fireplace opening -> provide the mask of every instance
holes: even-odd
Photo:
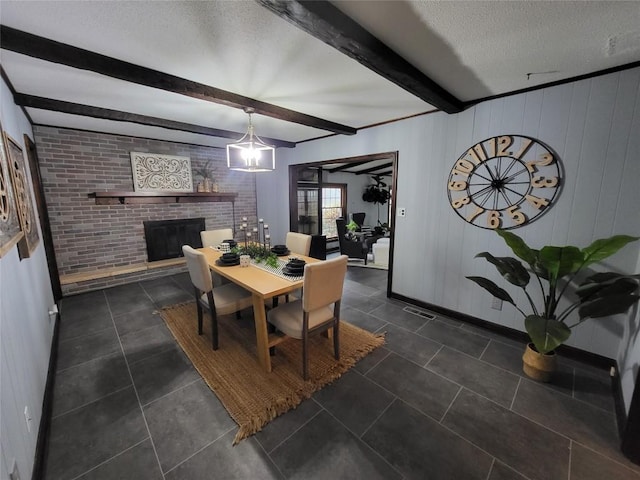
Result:
[[[194,248],[202,248],[200,232],[205,230],[205,218],[199,218],[153,221],[143,221],[146,242],[148,262],[182,257],[182,245],[187,244]]]

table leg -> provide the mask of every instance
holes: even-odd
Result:
[[[264,301],[260,296],[253,294],[253,305],[255,325],[256,332],[258,361],[267,372],[271,372],[271,361],[269,353],[269,340],[267,328],[266,311]]]

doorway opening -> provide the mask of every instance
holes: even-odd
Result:
[[[385,241],[389,243],[387,266],[387,294],[391,293],[391,286],[393,266],[393,241],[395,218],[395,202],[398,152],[386,152],[354,157],[340,158],[294,165],[289,166],[289,184],[290,230],[317,236],[326,237],[327,253],[339,251],[338,233],[336,225],[336,218],[344,218],[348,223],[355,213],[359,222],[364,214],[363,228],[357,233],[368,245],[371,256],[373,244],[383,237],[389,237]],[[364,200],[363,195],[366,188],[382,181],[389,192],[388,201],[383,204]],[[377,266],[374,261],[369,267]]]

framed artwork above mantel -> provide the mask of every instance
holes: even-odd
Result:
[[[137,192],[153,191],[178,192],[193,192],[193,186],[191,162],[189,157],[140,152],[130,152],[134,190]]]

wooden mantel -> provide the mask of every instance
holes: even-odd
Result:
[[[117,191],[104,191],[102,192],[93,192],[88,194],[88,198],[94,198],[96,205],[138,204],[152,204],[185,203],[220,202],[229,202],[234,203],[238,193],[190,192],[139,192]]]

